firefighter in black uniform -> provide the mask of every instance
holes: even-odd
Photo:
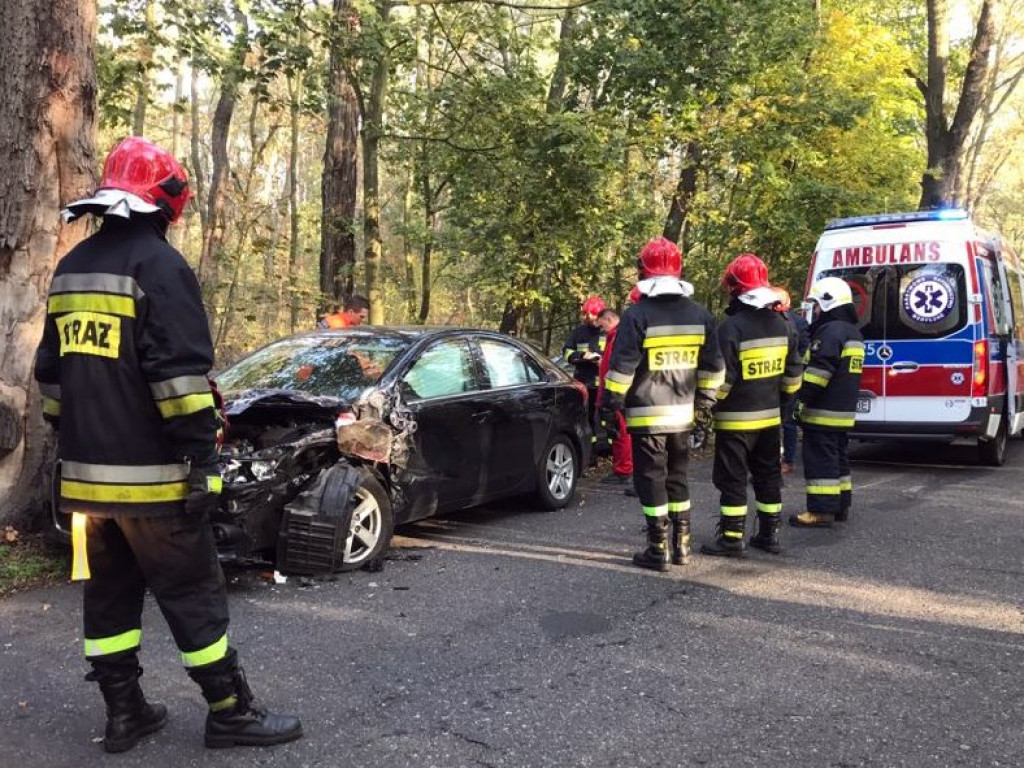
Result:
[[[586,386],[588,393],[588,417],[593,429],[592,439],[595,449],[592,453],[592,460],[596,459],[598,453],[606,454],[610,452],[604,426],[595,417],[598,391],[600,362],[606,343],[606,336],[598,322],[598,317],[606,307],[605,303],[599,296],[591,295],[581,305],[581,324],[574,329],[563,346],[563,356],[574,368],[574,378]]]
[[[217,451],[218,415],[208,374],[213,362],[212,344],[196,278],[182,256],[165,240],[166,227],[178,219],[190,197],[185,172],[171,154],[136,136],[115,146],[105,162],[100,188],[91,198],[69,205],[64,216],[70,220],[89,213],[103,216],[102,228],[70,251],[57,266],[49,291],[44,333],[36,356],[35,375],[42,393],[44,414],[60,431],[60,509],[72,515],[73,579],[84,580],[84,652],[93,669],[86,678],[98,682],[108,710],[104,746],[108,752],[124,752],[166,723],[166,707],[146,702],[138,680],[144,593],[148,587],[168,623],[189,675],[198,683],[209,706],[205,729],[206,746],[267,745],[298,739],[303,733],[298,718],[269,713],[255,702],[227,636],[229,620],[225,580],[218,561],[209,516],[218,503],[221,481]]]
[[[669,521],[673,527],[671,563],[681,565],[688,563],[690,551],[690,499],[687,481],[687,438],[695,419],[695,409],[710,410],[724,375],[713,318],[705,308],[689,298],[694,287],[680,279],[683,259],[676,245],[662,236],[647,243],[637,260],[641,274],[639,302],[627,308],[620,321],[609,364],[602,404],[602,420],[609,425],[617,425],[616,412],[624,409],[626,426],[632,437],[635,488],[645,516],[648,546],[633,556],[634,565],[664,572],[670,563],[667,544]]]
[[[793,414],[802,425],[807,510],[800,514],[790,516],[790,524],[800,527],[828,527],[834,522],[847,520],[852,500],[852,480],[847,450],[849,430],[854,426],[865,349],[849,285],[842,278],[828,277],[814,282],[806,298],[814,306],[807,365]]]
[[[741,254],[728,265],[721,282],[732,298],[717,332],[726,370],[725,381],[719,392],[714,415],[716,440],[712,481],[720,493],[720,515],[716,538],[700,548],[705,555],[743,557],[746,553],[745,536],[748,476],[754,488],[758,528],[749,545],[776,554],[780,552],[779,535],[781,506],[780,408],[800,388],[802,367],[796,334],[784,317],[775,310],[780,295],[769,286],[767,267],[755,254]]]

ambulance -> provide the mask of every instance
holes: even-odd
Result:
[[[896,440],[929,440],[977,446],[980,462],[998,467],[1005,460],[1008,437],[1021,435],[1024,419],[1024,265],[1010,245],[998,235],[978,228],[964,209],[940,210],[846,218],[830,221],[816,245],[807,284],[823,277],[838,276],[850,285],[866,349],[853,438],[871,441]]]

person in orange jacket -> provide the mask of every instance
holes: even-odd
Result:
[[[317,325],[317,329],[340,329],[362,325],[367,321],[369,312],[369,301],[361,295],[354,295],[345,300],[342,310],[326,314],[321,317]]]

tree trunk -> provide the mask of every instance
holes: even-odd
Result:
[[[923,96],[926,116],[927,167],[922,176],[922,193],[918,208],[925,209],[960,204],[963,193],[963,174],[966,145],[973,120],[984,99],[989,67],[989,55],[995,32],[990,0],[984,0],[980,10],[969,62],[964,77],[954,116],[950,123],[945,107],[949,57],[949,0],[927,0],[928,33],[928,78],[926,83],[916,79]]]
[[[132,133],[136,136],[143,136],[145,131],[146,114],[149,98],[149,68],[152,62],[153,54],[153,48],[151,37],[155,32],[155,0],[146,0],[144,13],[145,35],[137,50],[138,69],[138,80],[136,86],[136,102],[133,111],[133,122]]]
[[[0,121],[0,162],[5,170],[0,176],[0,326],[6,335],[0,350],[0,520],[21,524],[28,523],[40,512],[47,487],[42,470],[51,434],[42,421],[38,393],[32,382],[34,352],[41,336],[46,307],[46,294],[56,262],[87,233],[88,221],[64,226],[59,215],[60,206],[88,193],[94,184],[94,143],[96,82],[94,56],[97,11],[92,0],[8,0],[5,4],[5,40],[0,49],[0,93],[6,117]]]
[[[295,333],[297,328],[300,301],[298,287],[300,265],[299,260],[301,251],[298,188],[299,122],[301,91],[301,73],[289,78],[290,112],[290,139],[288,173],[288,193],[290,230],[288,284],[289,288],[290,324],[290,332]]]
[[[320,271],[321,311],[330,303],[340,302],[354,291],[355,241],[355,219],[357,188],[357,161],[359,106],[351,75],[354,68],[343,50],[343,41],[357,28],[358,22],[349,0],[334,0],[327,89],[328,93],[327,138],[323,161]]]
[[[411,237],[414,196],[414,169],[410,167],[407,171],[405,182],[403,198],[403,256],[405,284],[403,290],[405,301],[405,314],[409,321],[416,315],[416,292],[415,273],[416,261]]]
[[[370,303],[369,324],[380,325],[384,323],[383,293],[379,275],[383,254],[383,247],[380,224],[379,178],[378,174],[379,146],[382,127],[384,102],[390,66],[390,57],[386,45],[382,45],[374,65],[369,96],[364,106],[362,137],[363,141],[363,152],[364,251],[367,297]],[[382,26],[387,24],[391,9],[390,0],[379,0],[377,7]]]
[[[216,317],[216,295],[219,288],[219,269],[226,224],[224,220],[227,198],[227,183],[230,172],[228,145],[231,124],[243,73],[245,58],[249,50],[248,21],[236,5],[235,10],[236,38],[228,61],[223,70],[218,99],[211,128],[211,167],[209,193],[207,204],[207,223],[199,264],[198,276],[210,322],[214,324]]]
[[[680,178],[670,206],[663,232],[664,237],[678,244],[681,251],[685,253],[686,248],[688,216],[691,204],[697,191],[697,185],[698,173],[703,154],[701,146],[697,142],[689,141],[686,146],[680,172]]]

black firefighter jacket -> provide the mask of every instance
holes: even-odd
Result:
[[[599,356],[603,353],[606,343],[606,336],[600,328],[586,323],[582,323],[574,329],[564,344],[563,353],[567,361],[574,366],[574,377],[589,387],[596,387],[598,383],[599,360],[587,360],[582,358],[588,351],[595,353]]]
[[[197,279],[181,255],[166,241],[155,217],[134,215],[130,221],[108,216],[99,231],[72,249],[58,264],[49,292],[44,332],[36,357],[35,374],[42,393],[44,414],[60,429],[60,509],[99,516],[168,514],[182,511],[187,492],[188,459],[205,464],[216,460],[217,417],[207,375],[213,363],[212,346]]]
[[[719,326],[718,338],[726,368],[725,381],[718,393],[718,402],[715,412],[715,429],[722,431],[755,431],[781,425],[780,406],[800,388],[803,367],[795,330],[782,314],[770,308],[755,308],[735,299],[726,310],[726,317]]]
[[[824,314],[811,327],[812,340],[807,352],[808,360],[798,398],[797,412],[804,427],[835,430],[850,430],[854,425],[865,349],[862,336],[856,325],[852,306],[844,305]]]
[[[680,294],[654,297],[646,296],[625,311],[619,324],[609,363],[609,371],[605,379],[606,392],[624,398],[625,421],[629,432],[640,434],[662,434],[688,431],[693,427],[695,399],[702,398],[708,407],[713,403],[716,391],[723,381],[724,371],[713,318],[703,306]]]

